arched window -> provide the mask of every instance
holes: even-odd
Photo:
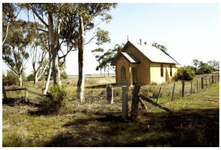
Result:
[[[121,69],[121,79],[126,78],[126,70],[124,66],[122,66]]]

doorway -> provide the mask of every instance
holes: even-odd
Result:
[[[137,68],[132,68],[132,81],[133,85],[136,85],[138,83],[137,78]]]

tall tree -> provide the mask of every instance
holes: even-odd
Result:
[[[107,13],[112,7],[116,7],[116,4],[110,3],[88,3],[80,4],[81,3],[77,4],[78,12],[79,27],[78,29],[79,33],[78,52],[78,63],[79,61],[78,69],[79,73],[78,74],[78,78],[77,89],[78,97],[82,103],[83,101],[84,103],[84,71],[83,73],[84,67],[84,43],[89,43],[84,41],[85,31],[90,30],[94,28],[94,24],[93,22],[96,17],[100,16],[103,18],[100,20],[104,21],[109,22],[111,18],[111,16]],[[107,32],[100,30],[100,32],[97,32],[97,34],[89,40],[89,42],[95,38],[97,38],[97,45],[100,45],[104,43],[109,41],[109,38],[107,38]]]
[[[2,23],[3,27],[2,38],[2,44],[3,46],[8,36],[10,25],[11,24],[13,24],[17,17],[20,12],[21,9],[16,5],[18,4],[10,3],[3,3],[2,6],[3,10],[2,8],[3,12],[2,10]]]
[[[114,48],[113,49],[109,49],[109,50],[103,53],[103,55],[101,55],[98,57],[97,58],[97,59],[100,63],[99,64],[96,68],[96,70],[103,69],[105,70],[103,71],[105,71],[107,67],[108,75],[109,77],[109,71],[111,67],[111,64],[112,62],[115,58],[121,51],[124,46],[123,42],[122,44],[116,44]],[[98,50],[96,49],[94,50],[92,51],[94,51]],[[102,48],[97,48],[100,49]],[[114,67],[113,68],[114,70]]]
[[[39,19],[41,23],[45,26],[46,30],[41,28],[39,29],[38,27],[38,30],[48,33],[49,49],[49,50],[51,54],[52,67],[53,81],[54,85],[59,84],[57,85],[61,85],[60,74],[59,62],[59,58],[62,58],[66,57],[67,55],[59,57],[59,51],[61,50],[61,46],[65,41],[65,39],[70,35],[68,34],[73,32],[74,31],[67,32],[67,36],[63,36],[62,32],[64,27],[63,18],[67,19],[69,15],[73,15],[76,14],[72,5],[68,3],[42,3],[38,4],[34,3],[27,3],[23,5],[23,6],[32,11],[33,14]]]
[[[5,63],[15,75],[19,78],[20,84],[21,87],[22,85],[22,74],[25,68],[25,66],[29,57],[29,54],[26,49],[29,44],[32,40],[32,37],[30,33],[28,32],[27,27],[28,26],[27,22],[26,22],[22,20],[17,20],[12,26],[11,24],[10,30],[8,34],[8,37],[5,42],[3,46],[3,54],[2,56]]]

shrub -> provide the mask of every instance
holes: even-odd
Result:
[[[64,87],[58,85],[54,85],[56,86],[51,87],[47,93],[46,98],[41,102],[42,106],[43,107],[41,109],[42,113],[49,114],[57,114],[61,108],[66,106],[68,97],[68,93],[64,88]]]
[[[210,66],[202,66],[198,71],[199,74],[204,74],[202,73],[208,74],[212,73],[213,68]]]
[[[61,79],[68,79],[68,76],[66,72],[65,71],[60,74]]]
[[[32,72],[31,74],[27,76],[27,81],[34,81],[34,74]]]
[[[188,81],[192,80],[195,76],[194,72],[189,68],[187,67],[182,67],[178,69],[177,75],[177,79],[181,80],[185,80]]]
[[[6,85],[10,86],[11,85],[18,85],[19,84],[19,80],[17,76],[11,71],[8,71],[6,77],[5,75],[1,76],[3,77],[3,84]]]

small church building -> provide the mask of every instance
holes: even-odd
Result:
[[[176,65],[178,65],[178,62],[166,52],[150,45],[143,43],[137,44],[139,43],[133,43],[129,41],[128,41],[121,51],[112,62],[112,65],[115,65],[116,84],[119,85],[124,85],[131,86],[136,84],[141,85],[146,85],[154,83],[159,84],[166,82],[169,82],[173,78],[177,71],[177,69]]]

